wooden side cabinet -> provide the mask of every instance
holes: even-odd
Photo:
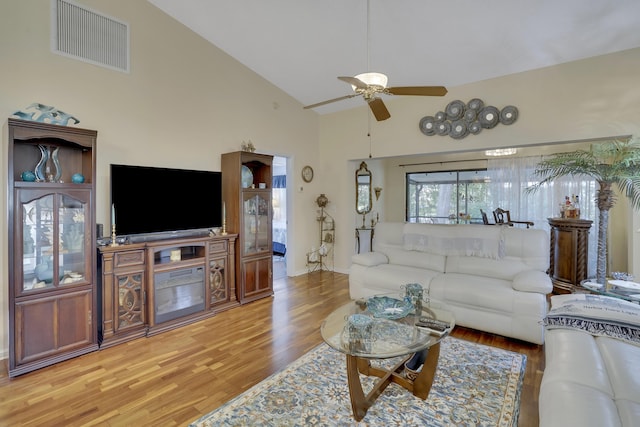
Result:
[[[209,295],[210,307],[216,312],[220,312],[239,305],[237,298],[235,286],[236,281],[235,276],[235,235],[230,238],[227,238],[214,240],[209,243],[209,279]]]
[[[236,276],[236,290],[240,303],[245,303],[273,295],[272,260],[273,253],[272,230],[272,166],[273,156],[242,151],[222,154],[222,174],[223,194],[226,210],[226,221],[227,231],[239,234],[235,251],[235,264],[239,270]]]
[[[581,281],[588,278],[588,236],[592,224],[592,220],[577,219],[549,218],[550,232],[550,274],[554,288],[554,293],[571,293],[578,287]]]
[[[8,126],[8,247],[9,269],[9,376],[14,377],[98,349],[96,313],[97,313],[95,235],[95,197],[96,131],[66,126],[14,119],[8,119]]]
[[[114,246],[104,246],[99,249],[100,267],[101,309],[99,327],[100,347],[108,347],[132,339],[145,336],[147,331],[146,298],[145,249],[142,244]]]

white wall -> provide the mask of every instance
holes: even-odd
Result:
[[[348,111],[322,116],[320,120],[320,148],[322,162],[332,169],[322,186],[329,198],[342,207],[336,221],[346,239],[338,242],[336,264],[339,270],[348,270],[353,244],[348,237],[357,223],[352,192],[354,159],[366,159],[371,151],[373,159],[405,156],[400,163],[410,163],[415,159],[438,159],[447,157],[438,155],[494,148],[545,144],[622,135],[640,135],[640,48],[627,51],[452,88],[445,97],[406,97],[384,98],[392,117],[384,122],[372,121],[370,145],[368,137],[368,112],[366,106]],[[507,105],[515,105],[519,111],[519,119],[511,126],[499,125],[492,129],[458,140],[443,136],[426,136],[420,132],[418,125],[421,118],[445,109],[448,103],[457,99],[466,102],[473,98],[480,98],[487,104],[501,108]],[[387,172],[382,197],[386,220],[403,220],[404,199],[398,179]],[[625,246],[611,249],[617,254],[629,253],[629,270],[640,276],[639,232],[625,233],[634,235]],[[636,230],[639,224],[638,213],[634,213],[632,219]]]

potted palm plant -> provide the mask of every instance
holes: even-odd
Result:
[[[550,156],[537,164],[534,176],[541,180],[535,184],[527,187],[526,192],[534,192],[544,185],[560,177],[580,175],[591,177],[598,183],[599,187],[596,193],[596,203],[599,211],[598,228],[596,278],[598,283],[604,284],[606,279],[607,253],[607,240],[609,211],[614,205],[616,201],[613,189],[614,183],[619,189],[621,194],[626,196],[635,210],[640,210],[640,142],[631,140],[612,140],[593,144],[589,150],[578,150],[573,152],[559,153]]]

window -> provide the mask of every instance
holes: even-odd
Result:
[[[479,209],[486,209],[490,206],[486,170],[471,170],[465,171],[430,172],[410,173],[406,174],[406,188],[407,192],[406,203],[406,221],[411,222],[444,223],[475,222],[483,223]]]

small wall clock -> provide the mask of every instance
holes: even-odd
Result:
[[[312,168],[312,167],[307,165],[302,168],[302,170],[301,174],[304,181],[308,183],[312,181],[313,180],[314,172]]]

